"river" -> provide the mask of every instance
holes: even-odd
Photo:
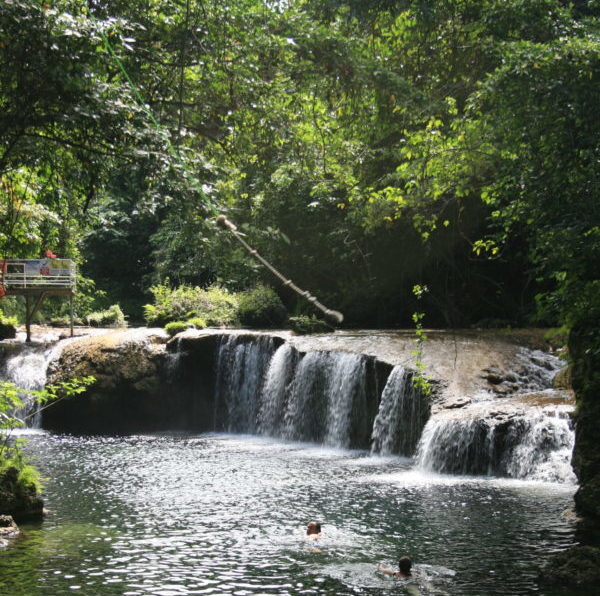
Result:
[[[48,480],[44,496],[48,513],[44,523],[23,525],[23,535],[12,547],[0,552],[0,593],[13,596],[81,594],[93,596],[179,596],[197,594],[348,594],[546,595],[576,594],[538,585],[537,568],[557,552],[575,544],[575,523],[564,511],[571,507],[575,485],[522,480],[440,475],[419,471],[411,459],[248,435],[218,434],[161,434],[120,437],[76,437],[26,430],[29,455]],[[377,572],[379,562],[393,568],[399,556],[410,555],[419,577],[408,583]],[[322,522],[323,532],[319,554],[308,549],[303,528],[312,519]]]

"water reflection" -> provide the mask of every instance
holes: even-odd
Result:
[[[413,471],[409,458],[373,457],[368,453],[234,435],[163,435],[120,438],[81,438],[36,434],[31,437],[30,450],[50,482],[45,496],[50,513],[43,525],[25,527],[26,534],[14,547],[0,553],[0,592],[16,596],[77,593],[90,595],[287,594],[540,594],[553,595],[537,586],[537,567],[554,552],[574,544],[574,524],[561,512],[571,506],[574,487],[538,483],[429,475]],[[412,557],[423,581],[408,585],[375,572],[379,561],[391,567],[404,553]],[[319,519],[324,527],[320,554],[309,551],[303,533],[308,519]]]

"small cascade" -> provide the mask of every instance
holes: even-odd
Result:
[[[412,374],[403,367],[399,365],[392,370],[382,393],[378,412],[374,421],[371,442],[371,452],[385,455],[395,453],[407,456],[413,455],[430,412],[428,401],[422,396],[412,383]]]
[[[327,385],[326,380],[326,367],[328,360],[326,352],[315,351],[305,354],[298,363],[290,389],[284,416],[283,438],[294,440],[322,441],[324,434],[324,412],[326,408],[327,399],[325,391]]]
[[[289,390],[289,394],[283,418],[284,422],[281,436],[287,439],[318,442],[337,447],[349,447],[352,442],[353,426],[356,421],[364,418],[367,400],[365,374],[366,365],[365,358],[355,354],[316,351],[305,354],[297,365]]]
[[[502,476],[514,478],[570,483],[575,481],[570,461],[574,440],[574,434],[568,406],[556,405],[526,409],[507,410],[501,416],[494,412],[480,413],[471,416],[469,412],[442,415],[430,420],[425,427],[418,451],[417,462],[419,467],[441,473]]]
[[[576,479],[570,463],[574,442],[574,430],[569,411],[560,407],[549,407],[536,412],[529,416],[521,429],[515,432],[515,427],[510,428],[507,443],[513,446],[509,452],[502,466],[510,477],[557,482],[566,482],[575,483]]]
[[[517,390],[521,393],[542,390],[551,387],[553,378],[560,369],[564,367],[564,362],[558,356],[537,350],[532,350],[521,348],[516,355],[516,360],[521,366],[516,366],[516,374],[518,382]]]
[[[277,349],[272,358],[266,375],[258,418],[258,426],[260,434],[272,436],[280,436],[283,428],[283,416],[285,409],[286,393],[292,380],[298,355],[297,351],[285,342]]]
[[[491,475],[493,471],[494,453],[493,444],[494,426],[489,425],[485,420],[477,418],[468,418],[464,420],[456,420],[452,417],[444,418],[440,417],[429,421],[423,432],[417,455],[417,466],[425,469],[442,473]]]
[[[330,361],[327,388],[327,402],[325,444],[338,447],[348,447],[350,442],[353,416],[364,417],[366,410],[366,361],[361,355],[341,353],[343,354],[330,354]]]
[[[563,363],[554,355],[518,347],[508,365],[503,361],[504,351],[500,350],[493,365],[474,369],[487,384],[487,389],[480,384],[467,393],[456,393],[457,387],[470,387],[452,380],[452,393],[443,394],[443,383],[434,404],[415,387],[412,370],[399,363],[392,367],[363,352],[332,349],[321,341],[280,341],[279,337],[260,334],[229,334],[222,337],[217,349],[214,405],[216,430],[258,434],[296,441],[308,441],[341,448],[368,448],[375,454],[415,457],[417,467],[441,473],[496,476],[570,483],[574,481],[570,460],[574,438],[569,397],[551,388],[552,378]]]
[[[19,388],[25,390],[40,390],[44,388],[46,382],[48,365],[55,356],[58,347],[36,344],[25,346],[14,355],[8,357],[0,370],[0,379],[13,383]],[[37,403],[25,392],[21,395],[25,406],[14,414],[24,422],[28,428],[40,428],[40,414],[37,410]]]
[[[181,360],[182,360],[181,338],[177,336],[174,340],[175,348],[166,353],[166,360],[165,371],[167,376],[167,380],[173,382],[180,373]]]
[[[241,336],[230,335],[223,338],[217,352],[216,407],[217,412],[224,407],[226,412],[227,430],[234,432],[255,433],[257,429],[257,419],[260,405],[259,398],[262,389],[264,377],[275,348],[274,339],[268,336],[261,336],[256,339],[249,340]]]

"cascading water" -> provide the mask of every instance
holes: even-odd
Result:
[[[256,433],[257,429],[257,420],[260,404],[258,399],[261,393],[265,373],[273,353],[275,345],[272,337],[262,336],[255,340],[250,341],[231,335],[222,339],[217,354],[216,411],[223,407],[226,409],[227,430],[234,432]]]
[[[424,398],[413,388],[409,373],[400,368],[389,376],[384,392],[385,405],[381,407],[373,429],[376,409],[371,406],[380,400],[368,382],[368,358],[363,355],[338,351],[310,351],[302,354],[286,342],[273,352],[273,345],[260,336],[254,341],[232,335],[222,341],[218,349],[215,410],[225,412],[226,422],[225,427],[232,431],[261,434],[290,440],[311,441],[342,448],[367,446],[372,435],[373,452],[413,454],[429,410]],[[399,433],[397,426],[400,420],[402,425]]]
[[[326,431],[324,444],[340,447],[348,447],[350,442],[352,421],[353,415],[364,418],[366,410],[366,363],[364,357],[353,354],[332,354],[328,377],[328,383],[326,388],[327,394]]]
[[[575,478],[570,463],[574,440],[574,431],[571,418],[572,406],[567,404],[566,395],[551,388],[553,378],[563,364],[558,357],[540,351],[521,348],[516,355],[513,370],[501,376],[492,370],[494,389],[493,394],[479,394],[467,408],[441,411],[427,422],[418,448],[417,465],[424,469],[442,473],[490,475],[568,483],[575,483]]]
[[[509,431],[508,443],[512,445],[502,463],[503,468],[508,476],[512,477],[559,482],[568,482],[575,483],[576,479],[570,464],[574,441],[574,432],[569,410],[561,406],[543,408],[530,414],[522,425],[522,430],[513,425]]]
[[[45,386],[48,364],[56,356],[57,346],[38,345],[34,344],[20,348],[15,355],[8,356],[0,370],[0,379],[14,384],[25,392],[21,396],[25,406],[14,414],[23,421],[28,428],[39,428],[40,422],[40,416],[37,405],[33,399],[27,394],[27,390],[41,390]]]
[[[369,382],[369,356],[335,350],[319,350],[300,352],[286,341],[277,348],[268,336],[229,335],[222,340],[218,350],[215,406],[229,431],[261,434],[290,440],[309,441],[342,448],[370,446],[372,453],[416,456],[416,465],[423,469],[442,473],[492,475],[563,482],[574,482],[570,459],[574,438],[570,415],[571,405],[547,404],[547,396],[552,378],[561,365],[557,357],[537,351],[518,350],[514,370],[507,373],[492,391],[471,396],[473,404],[459,409],[438,409],[432,418],[430,401],[413,384],[411,371],[400,364],[393,367],[380,394],[376,382]],[[535,395],[539,403],[526,405],[527,399]],[[487,374],[497,379],[496,370]]]
[[[417,390],[412,381],[412,374],[403,367],[399,365],[392,370],[382,393],[378,412],[373,425],[371,449],[374,453],[387,454],[396,453],[407,456],[413,455],[419,440],[423,428],[429,416],[429,405],[425,397]]]
[[[367,365],[363,356],[338,352],[322,352],[318,351],[305,354],[298,364],[290,387],[289,396],[284,415],[284,425],[282,436],[288,439],[314,441],[337,447],[349,447],[352,440],[352,427],[354,421],[365,417],[366,401],[365,369]]]
[[[422,468],[437,472],[459,474],[492,475],[560,482],[575,482],[570,463],[574,435],[568,409],[564,406],[531,407],[528,411],[516,411],[505,416],[497,417],[480,412],[478,416],[449,414],[430,420],[424,430],[417,456],[417,465]]]
[[[284,343],[277,349],[272,358],[266,375],[258,418],[258,426],[260,434],[274,436],[279,436],[283,428],[283,415],[285,410],[286,392],[292,380],[297,360],[297,352],[289,344]]]

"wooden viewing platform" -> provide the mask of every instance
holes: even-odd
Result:
[[[76,266],[73,260],[49,257],[40,259],[0,259],[0,296],[20,295],[25,297],[26,305],[26,316],[27,342],[31,341],[31,325],[33,317],[41,306],[46,296],[68,296],[70,303],[70,326],[71,336],[73,336],[73,298],[76,288]]]

